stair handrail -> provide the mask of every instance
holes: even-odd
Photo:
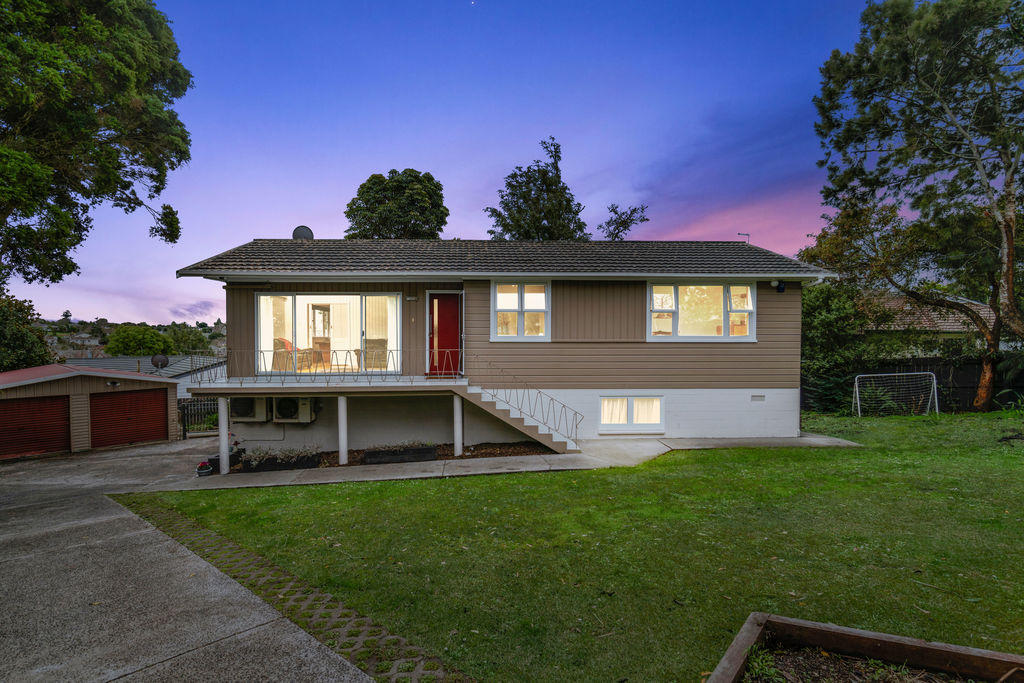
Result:
[[[548,393],[531,385],[525,380],[504,368],[485,358],[481,358],[471,353],[463,352],[467,358],[483,364],[490,370],[511,381],[512,386],[490,387],[474,382],[471,374],[467,372],[467,376],[481,391],[496,403],[503,403],[543,425],[555,433],[574,443],[578,437],[579,427],[584,418],[582,414]]]

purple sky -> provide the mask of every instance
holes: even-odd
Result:
[[[563,170],[592,227],[604,218],[607,204],[648,203],[650,220],[631,236],[644,239],[738,239],[736,232],[750,232],[754,243],[791,256],[819,228],[821,172],[811,99],[818,89],[818,69],[833,48],[849,49],[856,39],[863,0],[753,2],[498,0],[356,0],[312,2],[211,2],[157,0],[170,19],[196,86],[177,106],[193,137],[191,164],[174,173],[163,198],[179,210],[184,232],[177,246],[148,238],[148,214],[96,210],[94,231],[76,254],[82,273],[50,287],[13,284],[15,294],[33,299],[42,316],[52,319],[68,308],[78,320],[102,317],[117,321],[211,320],[224,314],[223,294],[218,283],[173,277],[176,269],[256,237],[288,237],[294,225],[308,224],[318,237],[341,237],[347,224],[342,212],[360,183],[371,173],[410,167],[430,172],[443,183],[451,215],[443,237],[485,238],[489,223],[483,212],[514,165],[528,163],[542,154],[537,141],[552,134],[563,144]]]

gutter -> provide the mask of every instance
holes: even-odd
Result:
[[[734,280],[738,278],[761,280],[774,280],[820,281],[837,277],[835,273],[823,272],[814,273],[800,272],[755,272],[751,273],[735,272],[683,273],[661,272],[607,272],[513,271],[292,271],[230,270],[193,270],[183,269],[176,272],[176,277],[198,277],[226,282],[264,282],[273,281],[294,282],[317,281],[396,281],[429,279],[440,280],[462,280],[508,278],[528,279],[533,278],[572,280],[577,279],[621,279],[638,280],[679,279]]]

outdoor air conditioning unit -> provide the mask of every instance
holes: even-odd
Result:
[[[230,419],[237,422],[266,422],[268,418],[267,399],[263,397],[235,397],[230,399]]]
[[[315,417],[313,406],[313,399],[309,398],[289,397],[278,397],[273,399],[274,405],[274,413],[273,418],[274,422],[283,423],[311,423]]]

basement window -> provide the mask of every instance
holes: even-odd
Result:
[[[664,433],[664,424],[663,401],[661,396],[612,396],[600,398],[601,418],[599,433],[605,434],[626,433]]]

